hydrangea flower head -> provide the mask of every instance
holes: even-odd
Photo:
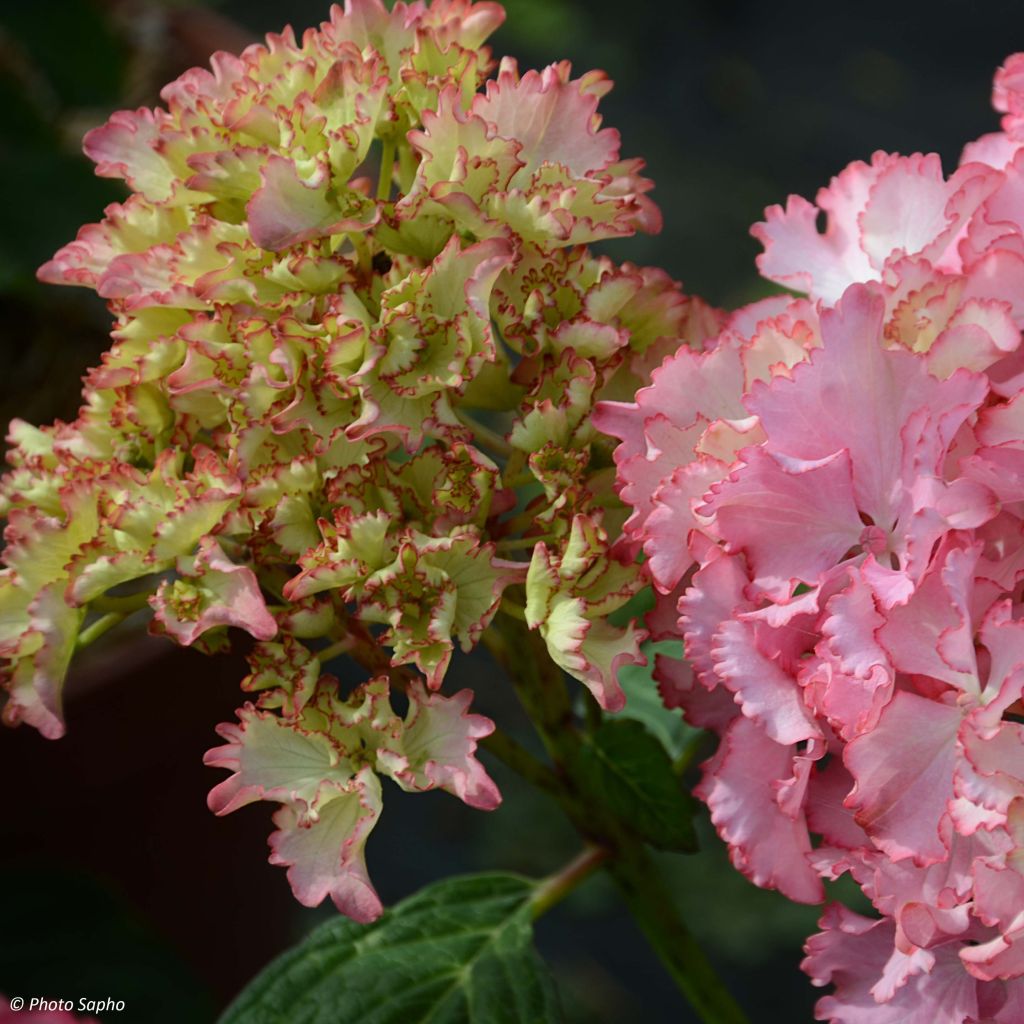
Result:
[[[997,73],[995,97],[1005,130],[967,147],[961,165],[944,177],[938,156],[877,155],[847,168],[811,203],[798,197],[768,210],[753,232],[763,245],[761,273],[807,297],[777,296],[738,310],[700,351],[684,345],[658,368],[633,400],[599,405],[595,423],[617,440],[618,491],[632,509],[621,544],[643,552],[660,596],[649,622],[656,635],[683,638],[689,665],[660,656],[656,673],[664,700],[721,740],[697,788],[735,863],[752,881],[808,903],[823,899],[822,880],[852,874],[880,916],[873,920],[840,907],[828,908],[803,964],[816,984],[836,986],[818,1005],[818,1018],[844,1024],[1021,1020],[1024,979],[1020,912],[1024,793],[1024,627],[1019,589],[1024,576],[1024,491],[1021,327],[1024,323],[1024,205],[1019,54]]]
[[[151,614],[150,632],[213,653],[248,632],[246,702],[207,761],[232,773],[210,796],[218,815],[259,799],[277,804],[271,860],[286,867],[297,898],[314,905],[329,895],[344,913],[368,921],[382,910],[365,868],[363,846],[381,811],[381,775],[410,790],[444,789],[476,808],[493,809],[501,798],[474,753],[493,724],[468,710],[471,692],[443,693],[452,653],[473,648],[505,601],[541,632],[554,659],[612,708],[620,702],[614,667],[638,659],[641,631],[616,629],[604,620],[642,585],[642,569],[614,554],[599,521],[617,503],[589,412],[603,395],[628,394],[647,366],[713,315],[662,273],[593,256],[586,244],[660,226],[639,161],[621,158],[618,132],[601,126],[598,103],[611,84],[599,71],[575,77],[567,63],[521,73],[511,60],[495,66],[485,40],[505,16],[496,3],[447,0],[384,7],[378,0],[351,0],[299,38],[289,28],[237,56],[221,53],[163,89],[164,108],[119,112],[84,141],[99,175],[122,179],[130,192],[40,269],[42,280],[95,289],[115,316],[112,348],[88,375],[77,420],[39,428],[15,421],[2,492],[8,527],[0,589],[7,722],[29,722],[50,738],[64,733],[63,682],[74,650],[126,618]],[[341,653],[360,663],[368,681],[351,690],[326,670]],[[391,708],[398,689],[409,703],[404,717]]]

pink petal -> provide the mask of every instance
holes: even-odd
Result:
[[[979,693],[972,626],[968,603],[979,552],[978,546],[966,549],[950,548],[942,560],[935,563],[906,604],[890,609],[885,623],[878,633],[878,639],[890,654],[894,666],[898,671],[925,675],[942,680],[968,693]]]
[[[135,111],[118,111],[112,115],[106,124],[87,133],[82,144],[86,155],[97,164],[96,174],[105,177],[123,178],[132,190],[142,193],[151,202],[160,203],[171,198],[179,186],[178,177],[159,153],[160,131],[166,121],[170,120],[165,112],[140,108]]]
[[[485,94],[475,98],[471,112],[493,125],[497,135],[520,142],[522,146],[521,158],[527,162],[520,176],[527,178],[544,163],[561,164],[578,178],[603,170],[619,157],[619,133],[612,129],[595,130],[594,125],[598,96],[583,88],[584,80],[570,80],[568,64],[550,65],[541,72],[528,71],[520,79],[513,64],[505,63],[496,80],[487,81]]]
[[[984,377],[962,371],[941,383],[929,374],[925,361],[908,352],[883,348],[884,299],[879,293],[863,286],[852,286],[835,309],[822,312],[821,323],[824,346],[812,353],[810,362],[794,366],[791,379],[776,376],[769,385],[755,383],[745,404],[758,415],[769,438],[769,449],[803,460],[821,460],[845,448],[850,454],[857,508],[887,531],[898,515],[896,485],[904,475],[902,446],[895,442],[914,413],[924,408],[929,418],[928,433],[933,449],[928,458],[937,464],[962,423],[984,401],[988,388]],[[929,464],[922,471],[935,471]]]
[[[708,561],[694,574],[692,586],[686,590],[679,602],[679,624],[685,640],[686,654],[698,678],[710,690],[720,684],[712,655],[712,641],[719,628],[737,612],[748,610],[751,606],[744,595],[749,582],[742,557],[725,555],[718,547],[709,552]]]
[[[438,693],[428,693],[417,683],[409,688],[410,709],[402,739],[402,752],[408,760],[409,768],[400,772],[397,781],[417,789],[442,788],[452,793],[469,805],[481,810],[493,810],[501,804],[501,794],[481,763],[474,755],[480,739],[494,732],[494,723],[484,716],[466,713],[474,695],[470,689],[461,690],[450,699]]]
[[[653,676],[657,683],[659,692],[666,707],[682,709],[688,722],[696,727],[710,730],[721,736],[740,712],[730,692],[723,687],[709,690],[695,678],[690,661],[657,654]]]
[[[816,1019],[837,1024],[960,1024],[978,1014],[977,986],[960,965],[956,955],[961,943],[951,942],[932,952],[919,951],[911,959],[894,951],[894,929],[890,920],[870,920],[836,903],[828,908],[819,925],[825,930],[811,937],[805,948],[808,955],[802,965],[815,985],[835,984],[835,994],[821,999],[816,1006]]]
[[[939,832],[953,795],[953,776],[957,758],[956,736],[964,715],[959,709],[903,691],[897,692],[881,716],[876,728],[849,743],[843,760],[857,783],[846,804],[855,811],[857,822],[870,834],[877,846],[894,859],[912,857],[920,865],[942,860],[949,854]]]
[[[288,867],[287,875],[296,899],[305,906],[317,906],[329,895],[340,912],[360,923],[368,923],[379,917],[384,909],[366,871],[364,845],[380,814],[380,784],[370,768],[364,768],[356,778],[354,788],[327,801],[315,821],[303,822],[290,805],[283,805],[272,817],[277,830],[270,837],[270,863]]]
[[[821,733],[803,702],[801,691],[795,680],[774,661],[757,648],[753,626],[749,623],[733,620],[724,623],[714,637],[712,653],[715,664],[714,669],[726,688],[732,692],[744,715],[758,723],[768,736],[778,744],[785,746],[820,737]]]
[[[776,798],[776,783],[787,781],[793,775],[793,753],[791,748],[778,745],[748,718],[737,718],[723,738],[715,755],[704,767],[705,775],[694,793],[707,802],[713,821],[722,837],[729,845],[732,863],[758,886],[777,889],[796,902],[815,903],[823,898],[822,886],[807,860],[811,847],[803,816],[792,817],[783,811]]]
[[[795,582],[814,584],[858,543],[864,530],[854,499],[850,457],[844,449],[816,462],[777,458],[761,447],[745,449],[742,462],[725,480],[712,486],[708,502],[697,511],[712,518],[715,533],[725,539],[728,552],[746,554],[755,582],[779,596],[788,596]]]
[[[277,155],[269,157],[261,172],[261,187],[253,194],[246,207],[250,232],[254,242],[265,249],[277,251],[306,240],[339,231],[349,223],[329,195],[330,175],[325,166],[320,166],[313,180],[305,181],[300,178],[294,161]],[[353,220],[352,228],[365,229],[369,224]]]

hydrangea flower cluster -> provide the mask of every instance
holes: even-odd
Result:
[[[879,913],[871,919],[836,904],[826,911],[803,964],[815,984],[836,986],[817,1006],[817,1018],[843,1024],[1018,1022],[1024,1019],[1024,659],[1024,352],[1024,54],[1011,57],[997,75],[994,96],[1004,129],[968,146],[957,169],[947,179],[936,156],[875,154],[870,163],[852,163],[812,203],[794,196],[752,229],[763,245],[760,272],[806,297],[777,296],[733,313],[718,337],[667,358],[633,402],[603,404],[594,421],[621,442],[616,451],[621,495],[633,509],[618,545],[628,554],[644,551],[660,602],[648,620],[653,636],[683,638],[689,664],[660,656],[657,674],[664,701],[721,738],[698,789],[737,867],[755,883],[807,903],[823,899],[822,881],[850,873]]]
[[[682,337],[699,344],[722,327],[717,313],[686,297],[664,273],[591,256],[586,244],[660,226],[639,161],[619,159],[619,134],[600,125],[597,102],[612,84],[598,71],[574,79],[566,62],[523,74],[507,59],[495,70],[485,39],[504,19],[498,4],[451,0],[385,6],[378,0],[350,0],[316,31],[272,35],[237,57],[221,53],[163,89],[166,109],[119,112],[84,141],[99,175],[123,179],[131,192],[41,268],[42,280],[94,288],[116,317],[112,348],[87,376],[78,419],[41,428],[13,422],[1,500],[8,523],[0,584],[0,639],[9,723],[27,722],[52,739],[63,734],[62,686],[74,652],[129,616],[151,613],[150,632],[209,653],[226,648],[229,628],[250,633],[245,703],[206,760],[233,773],[209,795],[218,815],[258,799],[277,803],[271,860],[286,867],[297,899],[312,906],[329,895],[344,913],[366,922],[382,911],[365,869],[364,844],[380,813],[382,774],[408,790],[445,789],[476,808],[493,809],[501,798],[474,753],[493,723],[468,711],[471,692],[441,693],[454,648],[472,649],[503,602],[542,633],[553,659],[589,687],[607,709],[623,704],[616,667],[638,660],[642,631],[611,626],[605,618],[645,584],[640,567],[617,559],[607,533],[621,521],[608,448],[598,449],[590,413],[597,399],[629,396]],[[367,682],[349,693],[324,668],[342,652],[365,666]],[[392,709],[395,686],[408,697],[406,714]]]

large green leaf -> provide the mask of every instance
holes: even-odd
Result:
[[[519,876],[492,874],[451,879],[430,886],[386,912],[375,924],[363,926],[342,917],[318,928],[304,941],[272,963],[248,986],[221,1018],[220,1024],[538,1024],[552,1024],[562,1019],[553,983],[533,947],[529,901],[536,884]]]
[[[585,738],[578,760],[579,775],[590,796],[597,801],[637,836],[661,849],[691,851],[696,849],[697,844],[692,822],[693,802],[683,791],[663,744],[639,721],[622,718],[611,718],[605,720],[593,734]]]

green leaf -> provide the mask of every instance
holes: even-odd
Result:
[[[699,730],[686,723],[680,710],[665,707],[652,676],[656,655],[660,654],[671,658],[682,659],[682,642],[676,641],[647,642],[640,649],[647,659],[647,665],[627,665],[619,670],[618,680],[626,695],[626,707],[616,716],[638,720],[661,741],[671,757],[676,757]]]
[[[318,928],[304,941],[268,966],[243,992],[221,1018],[220,1024],[457,1024],[554,1024],[562,1019],[554,984],[532,945],[530,901],[536,887],[532,881],[513,875],[489,874],[451,879],[432,885],[387,911],[376,923],[362,926],[342,917]]]
[[[694,851],[697,844],[692,822],[693,802],[683,791],[664,746],[641,722],[622,718],[606,719],[593,734],[585,738],[579,757],[578,767],[588,793],[633,833],[656,847],[667,850]]]

